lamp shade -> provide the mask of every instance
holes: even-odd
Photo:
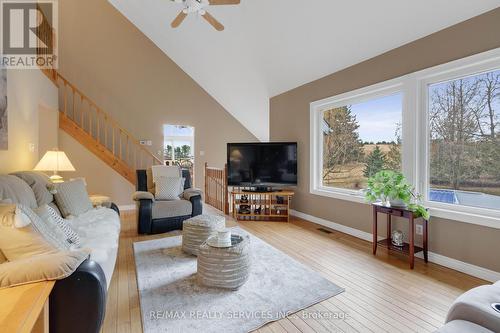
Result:
[[[35,167],[34,170],[39,171],[52,171],[56,172],[63,171],[75,171],[74,167],[64,152],[60,151],[47,151],[43,157]]]

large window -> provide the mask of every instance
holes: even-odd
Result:
[[[388,169],[401,171],[401,146],[402,142],[401,131],[403,94],[399,93],[387,96],[374,98],[366,101],[329,109],[323,111],[323,160],[322,183],[327,187],[355,190],[365,189],[368,178],[383,169]]]
[[[500,70],[493,70],[488,72],[443,82],[428,85],[430,142],[429,157],[429,200],[451,204],[493,209],[500,209]]]
[[[414,73],[395,79],[311,103],[310,191],[314,194],[355,201],[364,202],[363,193],[367,178],[382,169],[401,170],[423,197],[425,205],[431,208],[431,215],[500,228],[500,48],[467,58]]]

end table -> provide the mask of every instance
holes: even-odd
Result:
[[[377,246],[381,246],[395,252],[404,254],[409,256],[410,268],[414,269],[414,254],[423,251],[425,263],[428,263],[428,220],[422,218],[423,222],[423,247],[419,247],[414,245],[415,231],[415,220],[419,218],[413,211],[405,207],[393,207],[387,206],[381,203],[372,203],[373,211],[373,254],[376,256]],[[409,243],[404,243],[402,247],[392,244],[392,216],[407,218],[409,225]],[[378,213],[386,214],[387,218],[387,238],[382,240],[378,241],[377,226],[378,228]]]

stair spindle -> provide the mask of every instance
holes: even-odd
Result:
[[[63,112],[66,117],[67,115],[67,86],[65,81],[62,82],[64,83],[63,90],[64,107],[64,111]]]
[[[104,118],[104,144],[107,149],[109,149],[108,144],[108,128],[107,119],[107,115],[105,115]]]
[[[76,92],[74,88],[72,90],[73,93],[72,98],[73,105],[72,106],[73,110],[72,108],[72,119],[75,120],[76,120],[76,100],[75,95],[76,97]]]
[[[100,124],[100,116],[99,111],[100,110],[96,109],[96,130],[97,136],[96,134],[97,142],[99,143],[101,142],[100,137],[101,139]]]
[[[123,160],[123,156],[122,143],[122,131],[123,130],[119,129],[119,156],[121,160]]]
[[[115,131],[113,128],[112,135],[112,151],[115,156],[116,154],[116,146],[115,141],[116,143],[115,135]]]
[[[80,114],[81,126],[83,130],[85,130],[84,125],[84,111],[83,100],[83,96],[80,95]]]

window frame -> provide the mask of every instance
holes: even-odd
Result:
[[[323,113],[328,110],[348,105],[363,103],[374,99],[381,98],[400,93],[402,94],[402,120],[404,125],[406,115],[404,111],[407,103],[404,80],[400,78],[387,81],[328,98],[311,103],[310,108],[310,151],[311,155],[310,162],[310,192],[313,194],[358,202],[365,202],[363,193],[359,190],[354,190],[324,186],[321,180],[323,161],[323,139],[322,135]],[[402,133],[403,131],[402,139],[403,143],[402,156],[407,155],[404,142],[408,141],[406,137],[406,130],[403,124]],[[402,165],[403,173],[409,177],[412,173],[403,160]]]
[[[500,69],[500,48],[492,50],[429,68],[393,79],[310,103],[310,181],[309,190],[311,194],[356,202],[365,203],[364,196],[360,191],[328,187],[322,185],[321,177],[323,164],[322,115],[324,111],[332,108],[364,102],[374,98],[387,96],[399,92],[403,94],[402,127],[402,172],[415,187],[417,192],[422,194],[424,198],[424,205],[430,209],[431,216],[496,228],[500,229],[500,211],[482,208],[441,203],[428,200],[430,181],[429,183],[430,165],[429,148],[430,142],[428,86],[433,84]]]
[[[431,209],[431,215],[449,219],[492,227],[500,229],[500,210],[495,210],[470,206],[449,204],[429,200],[430,178],[430,156],[429,152],[430,146],[429,100],[428,87],[433,84],[455,80],[466,77],[477,75],[491,71],[500,70],[500,49],[494,50],[451,62],[415,73],[415,77],[418,83],[418,116],[419,130],[417,134],[416,142],[423,142],[419,149],[415,163],[418,165],[418,178],[416,183],[418,190],[423,196],[423,204]]]

